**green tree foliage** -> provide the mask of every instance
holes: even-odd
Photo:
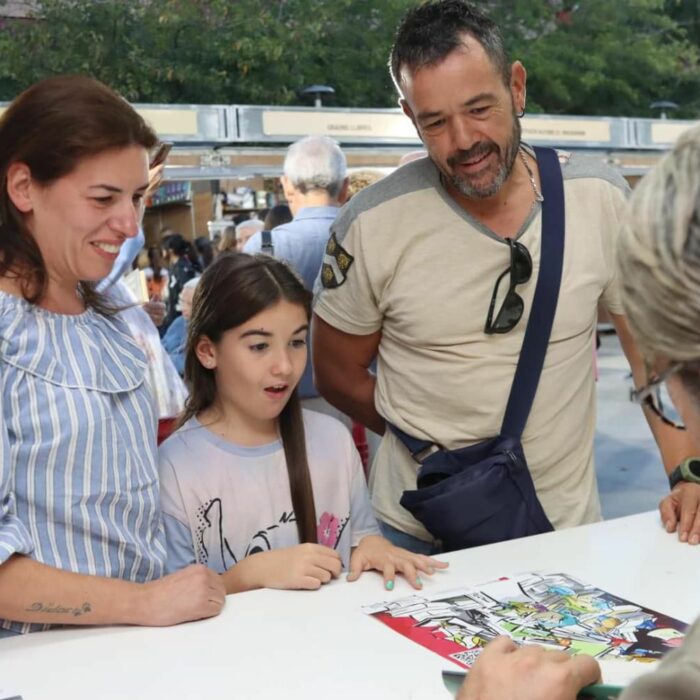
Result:
[[[418,0],[118,0],[43,0],[35,19],[5,22],[0,28],[0,99],[11,99],[22,89],[46,75],[70,72],[92,73],[134,102],[177,103],[302,104],[297,90],[312,83],[331,84],[336,90],[335,105],[391,107],[397,102],[386,64],[396,25],[404,12]],[[683,106],[678,116],[696,116],[700,105],[700,72],[698,65],[700,34],[700,3],[683,0],[532,0],[481,0],[483,5],[500,24],[512,57],[521,59],[528,70],[528,110],[567,114],[650,115],[649,105],[653,100],[671,99]]]
[[[345,106],[383,106],[396,103],[385,64],[396,22],[411,4],[411,0],[384,0],[380,3],[343,0],[152,0],[145,2],[113,0],[43,0],[36,21],[6,22],[0,34],[0,99],[10,99],[26,86],[47,75],[68,72],[89,73],[111,85],[132,101],[178,103],[256,103],[285,104],[300,103],[297,90],[312,83],[330,84],[337,90],[336,103]]]
[[[551,113],[629,116],[653,116],[648,105],[656,100],[674,100],[682,107],[677,116],[696,116],[700,105],[700,76],[698,47],[687,38],[685,29],[665,11],[663,0],[587,0],[576,3],[529,1],[529,22],[521,22],[521,31],[513,31],[507,37],[512,56],[522,59],[528,70],[529,110]],[[496,18],[503,14],[504,1],[493,13]],[[547,6],[557,11],[546,16]]]

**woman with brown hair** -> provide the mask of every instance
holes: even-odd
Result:
[[[125,240],[135,237],[143,211],[143,196],[148,184],[148,153],[158,143],[155,134],[126,102],[102,84],[85,77],[54,77],[30,87],[11,104],[0,120],[0,397],[0,637],[43,629],[52,624],[131,624],[168,625],[218,614],[225,599],[221,583],[202,568],[195,567],[162,579],[165,551],[155,460],[156,419],[152,397],[144,380],[146,361],[113,303],[94,288],[109,272]]]

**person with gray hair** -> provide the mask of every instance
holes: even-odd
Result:
[[[242,221],[235,226],[236,250],[242,251],[249,240],[257,233],[263,230],[264,226],[263,222],[260,219],[255,218]]]
[[[184,376],[185,354],[188,328],[192,310],[192,303],[195,290],[200,280],[200,275],[187,281],[180,292],[177,309],[181,313],[171,324],[161,340],[164,349],[170,358],[180,376]]]
[[[308,136],[296,142],[289,148],[285,159],[283,184],[285,188],[285,195],[290,202],[298,194],[305,195],[314,191],[318,193],[326,192],[329,197],[337,200],[345,183],[347,167],[345,156],[335,141],[325,136]]]
[[[655,400],[655,389],[664,381],[689,433],[700,449],[700,127],[694,127],[682,135],[671,152],[645,176],[633,194],[627,219],[618,243],[617,267],[622,279],[622,300],[630,327],[648,366],[647,382],[635,392],[635,399],[662,415],[665,408]],[[582,656],[567,657],[562,653],[524,647],[517,649],[512,641],[501,637],[488,646],[473,667],[458,696],[459,700],[485,700],[496,697],[500,700],[575,700],[578,689],[600,676],[600,670],[595,660]],[[656,671],[641,677],[622,693],[619,700],[694,700],[700,696],[700,619],[687,632],[683,646],[669,654]],[[662,503],[661,510],[668,532],[674,530],[680,514],[681,530],[700,520],[700,458],[691,458],[669,475],[672,492]]]
[[[312,290],[320,271],[330,227],[334,221],[340,204],[345,200],[348,184],[346,157],[336,142],[325,136],[307,136],[292,144],[287,151],[284,164],[284,174],[281,179],[284,193],[293,216],[293,221],[274,228],[269,234],[257,233],[243,246],[243,251],[250,254],[266,252],[289,263],[302,278],[307,289]],[[310,361],[307,366],[299,386],[299,391],[305,407],[325,411],[341,417],[321,399],[314,385]],[[263,247],[263,235],[269,235],[269,243]]]
[[[681,136],[674,148],[642,181],[634,192],[628,225],[619,243],[619,267],[622,274],[622,297],[629,323],[646,363],[647,386],[635,392],[636,400],[664,421],[672,422],[674,417],[667,414],[668,407],[660,402],[657,387],[665,381],[673,402],[685,417],[689,434],[696,439],[696,456],[686,460],[668,473],[671,491],[660,504],[661,517],[668,532],[679,531],[681,540],[696,544],[700,543],[700,128],[695,127]]]

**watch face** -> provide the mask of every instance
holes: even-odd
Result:
[[[700,459],[689,459],[687,465],[689,470],[692,474],[700,479]]]

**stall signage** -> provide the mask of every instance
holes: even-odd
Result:
[[[534,142],[551,142],[556,143],[583,142],[610,142],[611,138],[610,122],[595,120],[569,119],[532,118],[526,117],[521,120],[523,140]]]
[[[374,113],[328,112],[271,110],[262,112],[262,127],[264,136],[294,136],[317,135],[363,139],[402,139],[417,142],[418,138],[411,122],[406,116],[400,113]]]

